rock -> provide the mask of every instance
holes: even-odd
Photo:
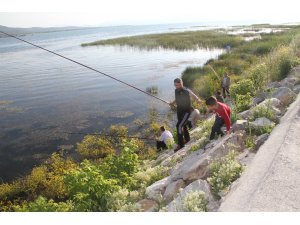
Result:
[[[170,178],[172,181],[176,181],[182,179],[187,182],[191,182],[198,179],[202,179],[207,177],[208,173],[208,166],[211,161],[222,157],[226,155],[233,147],[238,151],[245,148],[244,146],[245,138],[246,137],[245,132],[239,131],[235,133],[224,137],[216,141],[214,147],[207,149],[203,154],[203,150],[197,151],[191,154],[186,158],[185,158],[183,162],[171,172]]]
[[[255,155],[254,153],[249,151],[249,149],[245,149],[242,153],[237,156],[237,160],[244,166],[246,166],[250,164],[253,159]]]
[[[269,89],[278,88],[281,86],[279,82],[275,81],[276,82],[272,82],[267,85],[268,90]]]
[[[142,199],[144,200],[140,200],[138,203],[140,206],[142,212],[152,212],[156,211],[157,207],[158,209],[158,205],[155,201],[148,199]]]
[[[174,199],[174,198],[177,194],[179,190],[185,186],[185,182],[181,179],[180,179],[176,181],[171,183],[167,186],[166,190],[163,196],[166,203],[168,203]]]
[[[285,87],[281,87],[277,89],[276,89],[272,96],[274,98],[276,98],[280,100],[282,106],[284,107],[289,105],[293,101],[296,96],[294,92],[289,88]]]
[[[252,106],[258,105],[258,104],[262,102],[268,97],[268,93],[263,92],[257,95],[257,96],[253,98]]]
[[[295,84],[297,83],[298,79],[296,77],[290,76],[286,78],[279,82],[281,87],[286,87],[292,89]]]
[[[269,98],[271,99],[267,99],[265,100],[255,107],[254,108],[261,106],[265,106],[266,107],[270,106],[278,108],[281,106],[281,103],[279,99],[275,98]]]
[[[239,117],[245,120],[247,120],[251,118],[253,114],[252,110],[250,109],[245,111],[244,111],[238,114]]]
[[[258,118],[254,121],[249,123],[251,127],[258,129],[266,126],[274,126],[275,124],[275,123],[264,117],[260,118]]]
[[[263,134],[258,137],[255,142],[255,146],[254,149],[256,152],[264,143],[268,138],[269,136],[269,134],[265,133],[267,134]]]
[[[245,130],[246,127],[248,123],[248,120],[238,120],[233,124],[232,128],[233,132],[235,132],[241,130]]]
[[[201,191],[204,192],[206,200],[207,200],[208,204],[207,207],[209,212],[210,211],[216,211],[218,207],[218,203],[214,198],[210,190],[209,184],[206,181],[202,180],[196,180],[185,188],[180,192],[179,196],[170,203],[167,206],[167,210],[170,212],[180,212],[184,211],[183,206],[183,202],[187,195],[191,192],[197,191]]]
[[[300,85],[296,85],[295,87],[294,85],[293,91],[297,94],[299,94],[300,92]]]
[[[167,177],[154,183],[150,186],[146,188],[146,192],[145,193],[147,197],[148,198],[152,200],[159,201],[161,200],[162,196],[165,191],[166,187],[169,185],[170,181],[169,177]]]

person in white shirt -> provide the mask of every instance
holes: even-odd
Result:
[[[173,141],[173,136],[171,132],[167,130],[166,131],[163,125],[161,128],[160,126],[161,135],[157,141],[157,150],[159,151],[163,149],[167,149],[167,144],[169,140],[172,141]]]
[[[198,120],[200,120],[200,114],[199,110],[192,107],[191,108],[191,112],[190,116],[188,120],[188,125],[190,129],[194,128],[196,125]]]

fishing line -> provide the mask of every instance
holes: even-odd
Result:
[[[77,132],[59,132],[61,133],[73,135],[91,135],[107,137],[120,138],[138,139],[147,140],[156,140],[152,138],[142,137],[133,136],[119,135],[114,135],[99,133],[93,133]]]
[[[43,50],[60,57],[79,65],[98,73],[102,75],[112,79],[116,81],[134,89],[158,100],[169,105],[169,102],[156,96],[149,93],[135,86],[116,78],[106,73],[100,71],[84,64],[72,59],[60,54],[53,51],[47,49],[38,45],[32,43],[23,39],[7,33],[2,31],[0,31],[0,33],[4,34],[8,36],[16,39],[26,43],[35,47]]]

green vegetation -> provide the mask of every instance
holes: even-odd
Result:
[[[183,211],[186,212],[206,212],[207,210],[207,201],[205,198],[205,193],[201,191],[192,191],[194,192],[189,192],[185,197],[183,201]]]
[[[236,153],[232,150],[228,155],[222,158],[211,163],[209,167],[209,172],[210,174],[207,180],[210,184],[212,188],[212,191],[217,197],[220,192],[224,190],[231,185],[232,182],[239,178],[241,173],[242,173],[243,168],[241,164],[235,159]]]
[[[113,39],[103,40],[87,43],[82,44],[83,47],[87,46],[108,45],[114,45],[135,47],[148,50],[162,48],[166,49],[185,50],[203,48],[223,48],[229,45],[234,47],[244,42],[242,38],[243,37],[231,35],[221,32],[217,30],[208,30],[204,31],[194,31],[173,33],[157,34],[134,36],[128,37],[124,37]]]

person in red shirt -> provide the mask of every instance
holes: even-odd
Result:
[[[230,134],[231,122],[231,111],[230,107],[223,103],[219,102],[218,102],[216,98],[212,96],[213,97],[209,97],[206,101],[206,104],[209,110],[216,113],[216,118],[213,126],[212,129],[210,137],[210,140],[213,140],[215,138],[215,134],[217,134],[222,136],[225,134],[224,133],[221,129],[221,128],[225,123],[227,130],[227,134]]]

